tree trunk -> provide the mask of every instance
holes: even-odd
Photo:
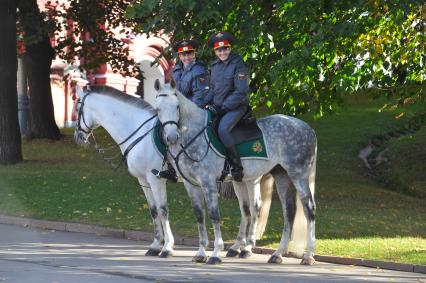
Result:
[[[30,113],[30,127],[31,125],[29,136],[35,138],[60,139],[61,135],[55,121],[50,82],[50,68],[52,60],[51,52],[52,48],[48,38],[46,38],[36,44],[28,47],[26,63],[29,89]]]
[[[46,31],[39,40],[26,46],[26,65],[29,89],[30,111],[30,130],[28,136],[32,138],[60,139],[61,135],[55,121],[50,82],[50,68],[52,60],[54,56],[54,51],[50,43],[49,38]],[[33,37],[39,33],[38,29],[44,24],[36,0],[20,1],[19,7],[21,19],[35,19],[32,21],[22,21],[24,32],[26,37]],[[41,24],[34,26],[34,20]]]
[[[0,3],[0,88],[0,164],[13,164],[22,161],[21,139],[18,120],[17,87],[17,64],[16,41],[16,5],[15,0],[2,0]]]

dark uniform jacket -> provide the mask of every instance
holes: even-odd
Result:
[[[238,55],[231,52],[228,59],[226,61],[222,62],[219,58],[212,62],[210,80],[210,89],[204,100],[205,104],[212,104],[224,111],[230,111],[242,106],[248,106],[249,104],[248,96],[249,92],[248,81],[248,70],[242,58]]]
[[[177,89],[189,99],[200,107],[204,107],[204,97],[206,92],[208,91],[209,81],[208,73],[206,69],[205,65],[200,62],[195,60],[196,61],[191,62],[185,69],[182,62],[180,62],[174,67],[172,75],[174,80],[175,80]]]

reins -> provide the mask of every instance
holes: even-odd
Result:
[[[188,182],[193,185],[198,187],[201,185],[196,184],[193,182],[187,177],[183,173],[179,165],[179,160],[182,153],[184,153],[186,157],[192,161],[193,162],[200,162],[207,156],[208,152],[211,147],[211,142],[204,136],[205,139],[207,143],[207,148],[205,152],[202,157],[198,160],[195,160],[197,159],[191,157],[186,150],[188,149],[190,145],[192,145],[199,136],[203,134],[206,129],[211,126],[211,122],[208,122],[194,137],[193,136],[185,146],[181,142],[180,145],[181,149],[175,156],[170,152],[168,144],[166,142],[166,148],[167,152],[171,157],[176,165],[176,167],[181,176]],[[178,122],[172,121],[168,121],[162,124],[161,125],[163,129],[165,125],[169,124],[173,124],[180,128]],[[165,162],[165,160],[164,159],[163,166]]]
[[[85,121],[83,110],[84,105],[86,98],[90,95],[86,94],[81,101],[78,99],[77,103],[81,104],[78,113],[77,128],[77,132],[81,131],[88,135],[86,141],[90,144],[89,138],[92,137],[94,142],[93,146],[98,154],[102,155],[103,160],[112,166],[113,170],[116,171],[127,159],[128,154],[134,147],[137,144],[145,138],[156,126],[154,126],[145,133],[134,140],[125,150],[122,154],[111,157],[107,157],[103,156],[106,152],[121,146],[132,138],[140,129],[157,116],[157,114],[152,115],[151,117],[146,120],[138,127],[126,138],[122,141],[116,145],[105,148],[100,148],[97,143],[95,137],[93,133],[94,130],[90,127],[89,127]],[[112,161],[116,159],[120,157],[120,162],[115,166]],[[88,130],[83,129],[81,126],[82,121],[84,125]]]

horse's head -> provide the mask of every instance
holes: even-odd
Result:
[[[154,87],[158,93],[156,97],[155,104],[155,108],[157,111],[159,119],[163,128],[163,134],[165,139],[167,143],[174,144],[177,142],[180,136],[179,132],[180,108],[179,102],[178,98],[176,94],[175,83],[173,80],[170,84],[161,85],[161,84],[157,78]]]
[[[77,87],[77,93],[78,99],[76,105],[76,111],[78,114],[78,118],[77,123],[74,134],[74,139],[77,144],[83,144],[88,145],[90,136],[92,135],[92,131],[100,126],[93,120],[93,116],[85,105],[88,97],[90,96],[89,94],[84,92],[80,87]]]

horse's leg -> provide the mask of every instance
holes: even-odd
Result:
[[[147,178],[148,178],[149,182],[151,185],[151,190],[156,204],[163,233],[164,233],[164,243],[163,247],[161,251],[160,257],[166,258],[174,254],[174,239],[173,235],[171,231],[170,224],[168,218],[168,207],[167,203],[166,180],[158,178],[152,174],[148,174]]]
[[[292,180],[299,194],[305,216],[307,223],[307,247],[302,259],[301,264],[306,265],[311,265],[315,263],[313,255],[315,248],[316,241],[315,236],[315,213],[316,207],[313,195],[312,195],[308,178],[300,178]]]
[[[161,242],[163,241],[163,234],[160,217],[159,219],[157,208],[155,204],[153,193],[151,188],[145,180],[138,178],[140,185],[143,190],[148,203],[149,208],[151,216],[153,220],[154,228],[154,241],[153,241],[145,255],[150,256],[159,256],[162,246]]]
[[[257,180],[249,182],[245,182],[246,188],[248,193],[249,201],[250,207],[249,205],[250,213],[250,221],[249,230],[247,236],[247,245],[242,249],[240,254],[240,258],[246,258],[252,256],[252,249],[255,245],[256,239],[256,233],[258,217],[262,204],[260,190],[260,177]]]
[[[188,182],[184,181],[186,190],[190,198],[193,211],[197,221],[199,234],[199,248],[196,254],[192,259],[193,262],[201,263],[205,263],[207,260],[206,252],[205,251],[208,245],[208,239],[207,230],[205,224],[205,219],[203,207],[204,196],[201,188],[194,186]]]
[[[246,237],[247,227],[249,223],[250,210],[249,209],[249,198],[245,183],[239,182],[233,182],[234,191],[238,199],[241,213],[241,218],[239,230],[238,235],[235,242],[228,250],[226,257],[234,257],[240,254],[240,247],[246,245]]]
[[[281,201],[283,212],[283,216],[285,220],[282,236],[280,242],[278,249],[274,252],[268,261],[268,263],[282,263],[282,255],[287,253],[288,247],[291,237],[293,226],[296,210],[295,191],[290,189],[290,185],[291,181],[286,172],[281,168],[276,168],[271,173],[274,177],[280,201]]]
[[[208,208],[208,213],[213,225],[215,239],[214,244],[214,249],[212,255],[207,262],[207,264],[217,264],[222,262],[220,255],[220,251],[223,251],[224,245],[221,233],[220,224],[220,216],[218,202],[218,194],[216,182],[214,179],[210,179],[206,182],[203,182],[203,188],[205,200]]]

